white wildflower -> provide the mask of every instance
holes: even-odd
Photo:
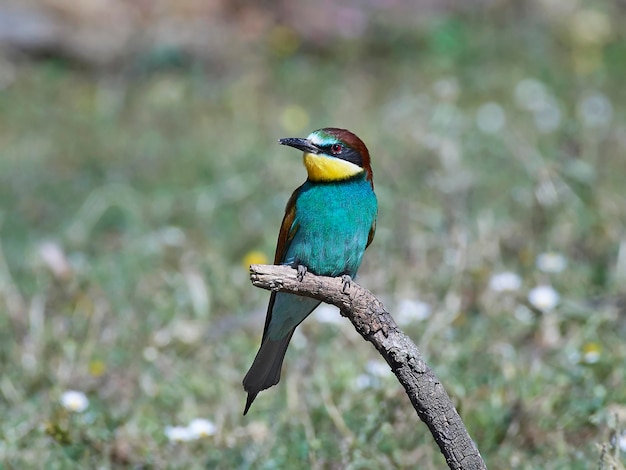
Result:
[[[561,122],[561,111],[555,99],[550,97],[545,100],[543,105],[533,111],[533,120],[538,131],[542,133],[549,133],[558,129]]]
[[[440,79],[433,84],[433,90],[437,96],[441,99],[445,101],[453,101],[458,97],[460,89],[458,80],[454,77],[448,77]]]
[[[489,283],[489,289],[496,292],[516,291],[521,287],[522,279],[515,273],[506,271],[504,272],[496,273],[491,276]]]
[[[595,364],[600,360],[601,356],[602,349],[599,343],[591,342],[585,344],[582,349],[582,359],[584,363],[591,364]]]
[[[544,84],[538,80],[533,78],[526,78],[517,83],[514,94],[516,102],[521,108],[532,111],[538,110],[544,107],[549,95],[547,90]]]
[[[170,442],[187,442],[196,439],[196,438],[189,427],[181,426],[167,426],[165,429],[165,434]]]
[[[368,373],[373,376],[378,377],[382,377],[391,376],[392,372],[389,365],[386,362],[374,360],[371,360],[366,363],[365,368]]]
[[[594,92],[580,99],[577,106],[578,115],[585,127],[594,128],[606,126],[611,122],[613,114],[613,107],[610,100],[603,94],[599,92]]]
[[[343,323],[343,319],[340,314],[338,308],[331,305],[326,304],[322,304],[315,310],[314,315],[317,321],[324,323],[339,324]]]
[[[89,401],[87,397],[83,392],[71,390],[69,390],[62,393],[60,401],[63,407],[70,411],[79,413],[84,411],[89,405]]]
[[[622,452],[626,453],[626,431],[623,431],[619,437],[618,440],[618,446],[621,450]]]
[[[194,344],[199,342],[202,340],[203,330],[196,321],[182,320],[182,319],[175,322],[172,326],[172,337],[185,344]]]
[[[599,351],[589,351],[584,354],[583,357],[584,362],[588,364],[593,364],[598,362],[601,356]]]
[[[559,273],[563,271],[567,266],[567,258],[563,255],[559,253],[553,252],[546,252],[538,255],[536,259],[536,267],[541,271],[548,273]]]
[[[197,418],[192,420],[189,424],[188,429],[196,439],[211,436],[215,434],[217,429],[215,424],[211,421],[207,419]]]
[[[430,317],[432,309],[430,305],[417,299],[401,299],[397,305],[397,314],[394,316],[399,326],[405,326],[415,322],[422,321]]]
[[[524,305],[520,304],[521,305],[517,305],[514,311],[514,315],[517,320],[527,325],[531,325],[534,321],[534,317],[532,312],[529,308]]]
[[[544,312],[552,311],[558,304],[560,300],[560,296],[554,288],[548,285],[540,285],[531,290],[528,295],[528,299],[531,305]]]
[[[535,190],[535,196],[540,204],[547,207],[553,206],[554,204],[558,202],[558,193],[553,181],[547,178],[545,178],[540,181]]]
[[[169,226],[160,230],[157,234],[157,236],[160,242],[165,245],[174,247],[179,246],[183,246],[186,241],[186,237],[185,233],[181,228],[174,226]]]
[[[154,342],[157,347],[165,347],[171,342],[172,338],[171,332],[167,328],[163,328],[157,331],[156,331],[153,338]]]
[[[153,362],[157,359],[159,354],[158,350],[154,347],[153,346],[149,346],[145,348],[144,349],[142,353],[142,354],[145,360],[149,362]]]
[[[377,383],[375,378],[368,374],[361,374],[355,378],[354,383],[354,387],[358,390],[362,390],[375,387]]]
[[[502,107],[498,104],[494,102],[489,102],[484,104],[478,109],[476,119],[476,124],[481,131],[487,134],[496,134],[504,128],[506,121],[505,113]]]
[[[71,273],[71,266],[65,252],[59,243],[49,240],[40,243],[38,247],[39,255],[45,264],[57,278],[63,278],[68,277]]]

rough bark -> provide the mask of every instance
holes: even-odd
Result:
[[[269,290],[286,292],[314,298],[336,306],[341,310],[342,314],[350,320],[363,338],[373,344],[389,365],[404,388],[420,419],[426,424],[445,458],[450,469],[485,469],[486,466],[477,448],[443,386],[432,370],[427,365],[415,344],[401,331],[383,305],[372,293],[353,282],[344,290],[344,284],[341,278],[330,278],[307,273],[302,280],[298,280],[297,271],[287,266],[263,265],[252,265],[250,268],[252,284],[258,287]]]

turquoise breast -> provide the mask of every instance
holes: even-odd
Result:
[[[326,183],[312,183],[307,181],[300,189],[296,202],[293,226],[297,228],[293,239],[289,243],[283,262],[292,266],[303,265],[316,274],[336,277],[345,274],[355,277],[364,253],[371,228],[377,216],[377,200],[369,182],[363,177],[346,182]],[[311,313],[320,302],[315,299],[277,292],[267,333],[271,339],[278,340],[284,337]]]
[[[335,276],[347,274],[354,277],[360,265],[367,244],[369,233],[377,215],[377,199],[370,184],[364,176],[348,181],[328,183],[312,183],[308,181],[302,186],[296,202],[294,224],[297,228],[294,238],[289,244],[284,262],[295,266],[299,264],[306,266],[310,271],[318,275]]]

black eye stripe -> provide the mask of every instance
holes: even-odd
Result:
[[[355,150],[353,148],[342,145],[343,148],[340,154],[334,154],[332,150],[333,144],[321,147],[324,153],[331,156],[353,163],[361,167],[363,166],[362,156]]]

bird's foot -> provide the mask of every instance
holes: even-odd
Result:
[[[306,266],[302,265],[298,265],[297,268],[297,277],[299,282],[302,282],[304,277],[306,274],[308,270],[308,269]]]
[[[352,278],[348,275],[347,274],[341,276],[343,287],[342,292],[344,293],[348,292],[347,291],[350,287],[352,282]]]

